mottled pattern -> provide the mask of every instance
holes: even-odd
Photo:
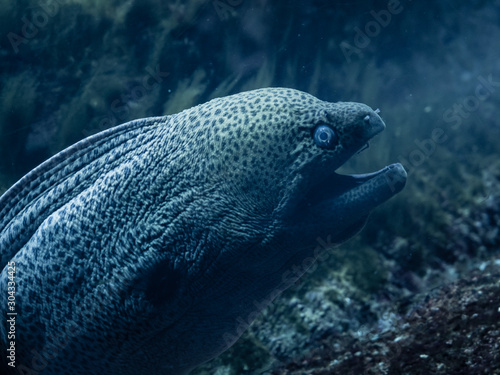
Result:
[[[137,120],[90,137],[61,152],[28,174],[0,198],[1,291],[6,290],[7,275],[6,262],[15,261],[17,273],[17,326],[16,349],[18,365],[41,374],[181,374],[226,349],[242,333],[240,320],[256,313],[299,276],[283,277],[291,266],[314,254],[315,240],[320,235],[331,236],[335,242],[342,242],[360,228],[369,210],[399,191],[385,182],[386,171],[360,184],[337,184],[333,172],[385,126],[373,109],[358,103],[328,103],[293,89],[270,88],[247,92],[214,100],[175,115]],[[314,128],[322,124],[331,126],[339,140],[334,149],[321,149],[313,141]],[[6,341],[5,325],[1,325],[3,346]],[[0,303],[5,310],[6,294],[2,292]],[[401,167],[390,168],[403,177]]]

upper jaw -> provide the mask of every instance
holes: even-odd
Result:
[[[339,202],[336,206],[339,204],[343,205],[340,210],[345,209],[354,210],[359,216],[363,213],[368,214],[372,209],[381,204],[402,190],[405,185],[407,176],[406,172],[400,163],[396,163],[385,167],[378,171],[371,173],[363,174],[341,175],[334,172],[323,181],[315,188],[323,192],[323,199],[332,200]],[[352,130],[353,134],[351,135],[357,142],[346,149],[345,159],[348,159],[357,153],[367,148],[369,140],[384,130],[386,126],[384,122],[378,114],[378,110],[374,111],[370,109],[363,119],[362,123],[358,123]],[[313,187],[313,195],[315,194]]]
[[[386,126],[384,122],[378,114],[379,110],[375,110],[377,111],[372,111],[365,116],[363,120],[364,124],[364,130],[363,134],[366,139],[366,143],[370,139],[384,130]]]
[[[386,126],[384,122],[378,114],[374,111],[368,112],[363,119],[362,123],[360,123],[351,130],[352,133],[351,138],[357,141],[350,146],[345,148],[350,151],[348,151],[347,159],[348,159],[365,148],[370,140],[374,137],[380,133],[385,130]]]
[[[372,173],[362,174],[342,175],[332,172],[318,183],[308,190],[306,201],[308,206],[314,205],[316,201],[322,204],[328,201],[328,206],[342,211],[347,209],[354,210],[356,214],[367,213],[372,209],[389,199],[403,189],[407,177],[406,172],[400,163],[396,163],[385,167],[378,171]],[[368,108],[360,121],[352,121],[353,125],[346,129],[346,133],[349,133],[349,142],[344,143],[344,154],[339,159],[340,163],[331,167],[337,168],[346,162],[349,158],[365,149],[372,138],[384,130],[386,126],[384,122],[378,114],[378,110],[374,111]]]
[[[342,146],[342,149],[339,154],[335,156],[335,160],[328,167],[329,169],[334,170],[338,169],[354,155],[367,147],[369,141],[378,134],[385,130],[386,126],[384,122],[377,112],[368,107],[369,106],[361,105],[366,108],[356,115],[356,119],[345,120],[343,121],[349,125],[339,126],[338,131],[342,134],[340,142]]]

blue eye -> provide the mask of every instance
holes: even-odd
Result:
[[[317,146],[328,149],[332,149],[335,147],[337,140],[337,136],[332,128],[328,126],[324,125],[320,125],[315,129],[314,134],[314,140]]]

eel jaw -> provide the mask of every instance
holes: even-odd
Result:
[[[400,163],[396,163],[385,167],[378,171],[366,174],[361,174],[343,175],[334,173],[328,177],[319,184],[311,189],[308,195],[310,199],[308,206],[319,204],[324,205],[330,203],[332,208],[334,207],[343,211],[350,210],[355,210],[358,214],[367,213],[393,196],[401,191],[405,185],[407,176],[406,171]]]
[[[343,202],[343,205],[347,205],[346,209],[351,210],[355,210],[359,214],[363,213],[367,214],[373,209],[386,201],[401,191],[406,184],[407,174],[401,163],[394,163],[376,172],[365,174],[342,175],[334,173],[329,179],[334,183],[330,186],[329,199]]]
[[[315,186],[311,188],[297,208],[294,214],[299,216],[299,228],[304,232],[309,232],[312,238],[331,235],[336,243],[340,243],[351,237],[363,227],[369,214],[372,210],[392,197],[402,190],[405,185],[407,176],[406,172],[401,164],[397,163],[388,166],[376,172],[367,174],[342,175],[335,173],[331,174]]]

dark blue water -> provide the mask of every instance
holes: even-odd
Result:
[[[194,374],[303,374],[341,374],[475,374],[500,372],[498,276],[500,272],[499,238],[500,206],[499,116],[500,100],[500,1],[307,1],[227,0],[178,2],[153,0],[108,2],[47,0],[39,1],[2,2],[0,17],[0,194],[46,159],[78,140],[133,119],[176,113],[214,98],[258,88],[277,86],[299,89],[327,101],[357,101],[379,109],[387,128],[340,170],[345,173],[366,173],[399,161],[408,172],[408,182],[402,193],[374,211],[363,231],[348,243],[328,252],[300,281],[274,302],[230,350]]]

